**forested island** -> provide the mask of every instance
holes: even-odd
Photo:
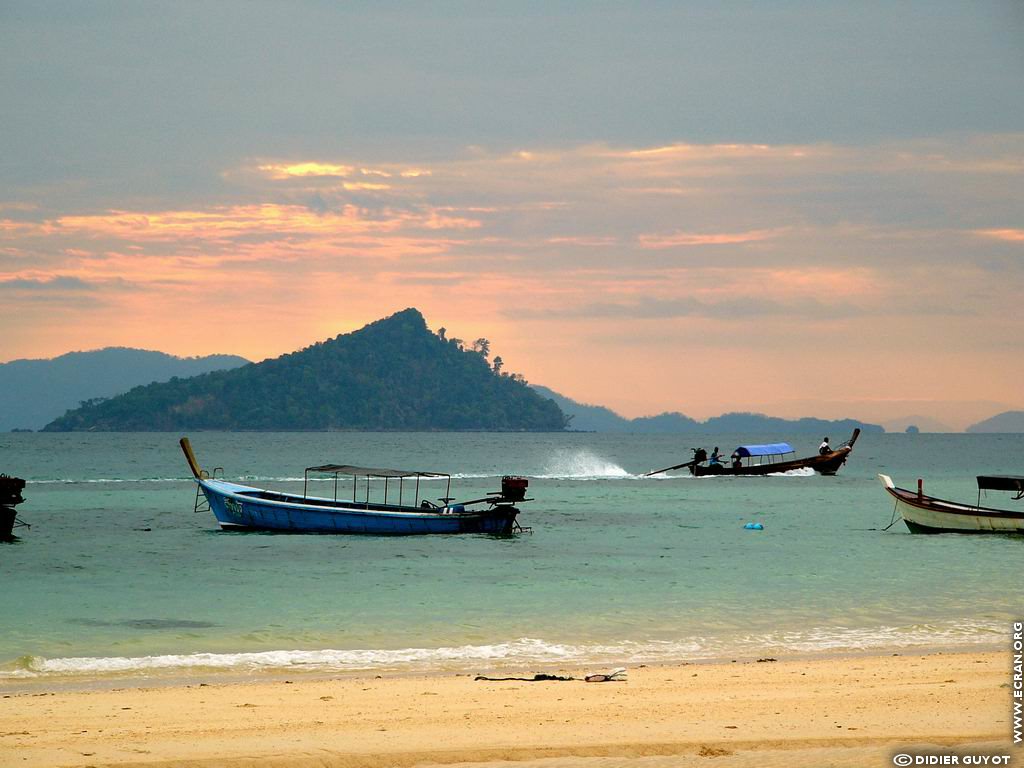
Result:
[[[500,356],[491,361],[489,343],[483,338],[467,346],[462,340],[431,332],[419,310],[410,308],[356,330],[287,355],[229,370],[138,387],[118,396],[90,401],[47,424],[44,431],[328,430],[442,430],[561,431],[568,421],[556,403],[532,390],[521,376],[505,372]]]

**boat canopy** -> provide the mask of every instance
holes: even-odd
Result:
[[[767,456],[780,455],[795,452],[788,443],[775,443],[771,444],[750,445],[740,446],[733,453],[741,458],[745,458],[755,456]]]
[[[991,490],[1008,491],[1018,493],[1024,493],[1024,476],[977,476],[977,481],[979,490]]]
[[[337,464],[327,464],[305,468],[307,472],[318,472],[349,475],[363,477],[394,478],[420,477],[437,478],[449,477],[448,473],[442,473],[412,470],[404,470],[385,468],[375,468]]]

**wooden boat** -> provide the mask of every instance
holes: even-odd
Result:
[[[737,446],[728,463],[710,463],[706,452],[703,448],[693,449],[694,457],[690,462],[647,473],[648,476],[687,467],[692,475],[700,477],[717,475],[730,476],[764,476],[809,468],[821,475],[835,475],[845,463],[857,440],[861,430],[856,428],[850,439],[832,451],[803,458],[786,458],[795,452],[788,443],[759,444]]]
[[[895,500],[894,516],[897,511],[911,533],[1024,533],[1024,511],[1014,511],[980,506],[982,491],[1001,491],[1015,493],[1014,500],[1024,499],[1024,476],[977,476],[978,498],[975,505],[951,501],[925,495],[921,479],[916,491],[896,487],[889,475],[879,474],[879,479],[886,490]]]
[[[17,537],[12,533],[16,526],[28,527],[26,523],[20,522],[17,517],[16,506],[25,501],[21,493],[25,487],[25,481],[20,478],[7,476],[6,474],[0,474],[0,541],[14,541]]]
[[[260,489],[219,479],[199,466],[188,439],[183,437],[180,444],[197,484],[195,511],[211,511],[223,529],[241,531],[250,530],[283,532],[394,535],[475,533],[507,535],[521,529],[516,520],[519,511],[515,504],[525,501],[527,478],[512,476],[502,477],[502,490],[474,500],[457,503],[450,497],[450,475],[444,473],[328,464],[305,468],[303,495]],[[308,496],[309,473],[334,475],[334,498]],[[447,479],[445,496],[436,504],[420,497],[420,480]],[[351,477],[352,500],[338,500],[339,476]],[[370,501],[370,485],[372,480],[383,481],[383,501]],[[390,485],[397,485],[397,503],[387,501]],[[358,500],[360,480],[365,483],[365,498]],[[414,485],[411,505],[406,485]]]

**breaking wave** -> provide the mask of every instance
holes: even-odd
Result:
[[[0,670],[0,679],[58,676],[88,676],[184,672],[188,670],[255,671],[265,670],[352,671],[380,670],[409,671],[520,666],[660,663],[780,654],[810,654],[881,651],[885,649],[966,648],[1000,645],[1005,639],[1006,623],[989,621],[958,622],[865,628],[823,627],[797,631],[781,631],[724,638],[697,636],[675,640],[638,642],[626,641],[603,644],[568,644],[527,637],[502,643],[431,648],[339,650],[285,650],[233,653],[201,653],[124,657],[78,657],[50,658],[26,656]]]

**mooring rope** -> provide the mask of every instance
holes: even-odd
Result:
[[[883,532],[889,530],[896,522],[896,518],[898,506],[898,500],[894,505],[893,513],[892,518],[890,522],[886,527],[882,529]]]

